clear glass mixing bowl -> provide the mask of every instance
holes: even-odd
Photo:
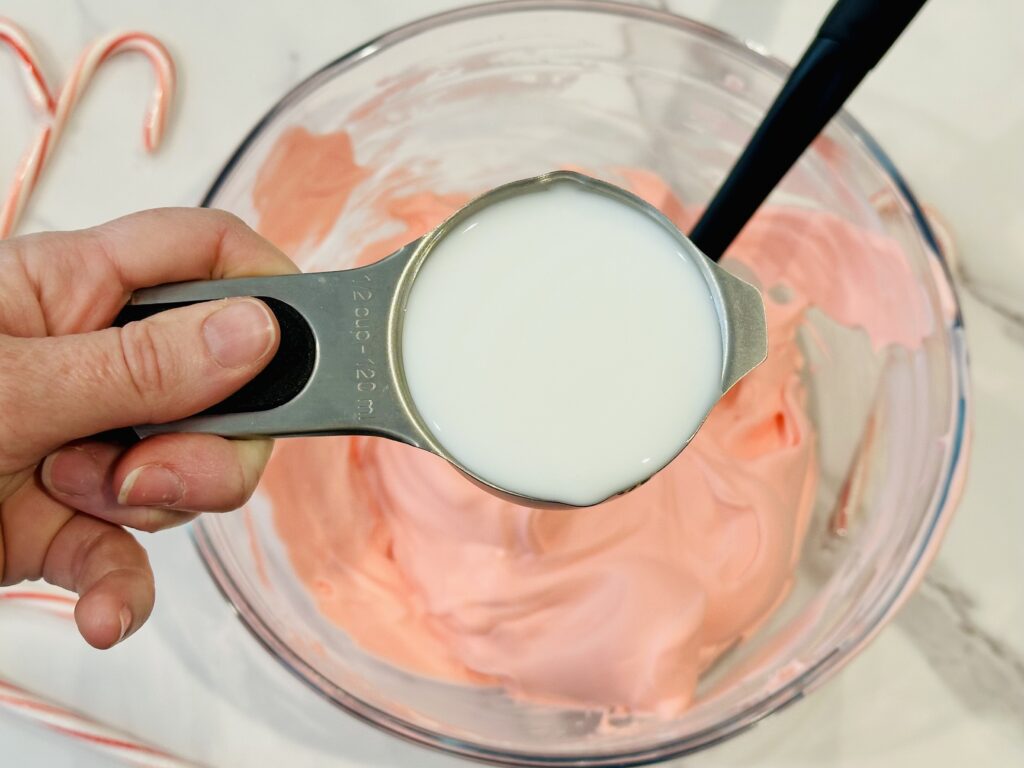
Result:
[[[727,738],[807,693],[836,672],[883,626],[920,578],[953,511],[964,472],[968,406],[963,326],[941,252],[905,183],[870,136],[849,115],[842,115],[789,175],[772,201],[833,212],[868,232],[879,232],[899,243],[933,319],[932,332],[918,350],[873,350],[862,334],[810,318],[815,335],[843,353],[823,360],[819,343],[806,343],[811,415],[818,431],[821,480],[794,587],[771,620],[704,675],[693,707],[673,720],[522,703],[496,689],[462,687],[416,677],[367,655],[319,614],[294,573],[265,506],[253,503],[242,513],[204,517],[196,527],[197,542],[212,574],[253,632],[282,663],[339,707],[392,733],[434,748],[497,763],[521,765],[630,765],[684,754]],[[257,171],[281,132],[297,124],[319,133],[347,128],[359,160],[379,170],[349,202],[337,226],[319,247],[301,257],[307,268],[340,268],[366,244],[359,207],[372,204],[376,186],[391,169],[403,168],[405,190],[479,192],[506,181],[572,165],[614,179],[616,166],[647,168],[659,174],[685,202],[702,205],[716,188],[787,74],[787,67],[756,49],[698,23],[654,10],[599,2],[535,2],[524,0],[461,9],[405,26],[344,56],[298,86],[267,114],[231,159],[205,201],[254,221],[252,194]]]

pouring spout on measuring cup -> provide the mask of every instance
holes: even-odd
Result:
[[[273,309],[281,327],[281,346],[273,361],[253,381],[215,407],[180,422],[135,427],[139,436],[182,431],[237,436],[373,435],[400,441],[439,455],[482,487],[530,506],[591,506],[638,486],[671,461],[687,445],[721,395],[767,356],[765,310],[758,290],[711,262],[655,208],[619,187],[576,173],[560,171],[501,186],[474,200],[434,230],[373,265],[346,271],[184,283],[138,291],[120,319],[124,322],[182,304],[236,296],[259,296]]]

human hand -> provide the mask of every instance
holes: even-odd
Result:
[[[138,213],[86,231],[32,235],[0,242],[0,570],[3,585],[38,578],[79,593],[75,619],[85,640],[97,648],[109,648],[139,627],[150,615],[154,599],[153,577],[145,551],[124,526],[150,532],[187,522],[199,512],[230,510],[242,505],[252,492],[272,449],[270,440],[230,440],[210,435],[182,434],[155,436],[126,449],[86,438],[109,429],[180,419],[219,402],[257,374],[276,353],[279,331],[272,313],[257,299],[235,299],[178,308],[116,330],[108,327],[135,288],[186,280],[281,274],[298,271],[291,261],[236,218],[221,212],[198,209],[164,209]]]

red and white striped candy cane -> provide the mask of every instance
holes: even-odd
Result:
[[[81,742],[124,764],[146,768],[198,768],[197,764],[182,759],[153,746],[148,745],[121,731],[102,724],[85,715],[49,701],[12,683],[0,679],[0,709],[28,719],[53,731]]]
[[[173,61],[165,46],[150,34],[131,31],[112,33],[90,44],[81,55],[57,98],[52,125],[52,139],[44,155],[44,163],[49,156],[55,143],[63,132],[72,112],[100,66],[114,56],[128,52],[141,53],[149,60],[156,74],[156,84],[144,123],[144,141],[147,151],[154,152],[162,141],[175,88],[176,74]]]
[[[0,209],[0,240],[12,232],[34,186],[49,144],[49,125],[44,125],[20,160],[8,193]],[[29,38],[18,26],[8,19],[0,17],[0,41],[12,50],[20,61],[30,100],[48,122],[54,113],[56,106],[56,101],[42,72],[37,55]]]
[[[0,40],[11,46],[23,64],[30,95],[36,106],[42,108],[49,118],[20,161],[14,178],[0,212],[0,240],[12,233],[75,107],[100,66],[112,57],[124,52],[137,52],[145,55],[152,65],[156,75],[156,85],[144,123],[144,143],[147,151],[154,152],[162,141],[176,83],[175,66],[167,49],[151,35],[140,32],[117,32],[106,36],[89,45],[80,57],[71,75],[55,99],[46,82],[31,44],[24,32],[8,20],[0,19]]]
[[[0,604],[23,606],[44,612],[54,614],[63,618],[72,619],[77,601],[75,597],[66,593],[62,590],[58,591],[54,588],[44,590],[39,588],[29,589],[17,587],[0,588]]]
[[[56,99],[48,86],[31,42],[23,31],[11,21],[0,17],[0,41],[12,49],[21,63],[30,100],[46,120],[20,161],[14,180],[0,212],[0,239],[12,232],[74,108],[99,66],[113,56],[123,52],[135,51],[146,55],[156,71],[157,84],[144,124],[144,140],[147,151],[154,151],[162,140],[175,84],[174,64],[165,47],[149,34],[135,32],[111,34],[90,45],[80,57],[71,76]],[[0,708],[84,743],[126,764],[151,768],[195,768],[195,764],[184,760],[76,711],[48,700],[0,677]],[[0,604],[25,606],[72,619],[76,600],[69,593],[52,588],[0,588]]]
[[[88,716],[38,695],[0,676],[0,712],[5,711],[80,742],[124,764],[148,768],[198,768],[197,764],[182,759],[120,730],[103,724]],[[0,588],[0,605],[26,607],[50,613],[71,620],[77,598],[67,591],[44,584],[27,588],[19,586]]]
[[[43,127],[20,159],[6,197],[0,207],[0,239],[10,236],[13,232],[27,203],[29,197],[37,184],[50,143],[50,126]]]
[[[29,95],[32,102],[42,112],[52,114],[56,103],[39,65],[38,57],[31,42],[22,29],[8,19],[0,17],[0,41],[10,47],[18,58],[22,66]]]

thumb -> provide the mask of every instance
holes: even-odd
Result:
[[[19,372],[18,379],[0,391],[0,441],[15,446],[25,464],[36,461],[67,441],[115,428],[170,421],[189,416],[224,399],[256,375],[272,359],[279,342],[279,328],[271,310],[260,300],[245,298],[211,302],[169,310],[129,325],[82,334],[34,339],[0,338],[0,365]],[[11,433],[4,441],[4,430]]]

